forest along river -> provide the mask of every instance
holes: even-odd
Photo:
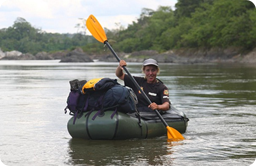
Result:
[[[67,130],[67,125],[70,115],[63,113],[66,105],[66,99],[69,92],[69,80],[76,79],[88,79],[103,77],[116,78],[114,73],[118,63],[60,63],[56,61],[0,61],[0,105],[1,111],[0,132],[0,158],[3,163],[9,166],[23,166],[35,165],[39,166],[52,165],[150,165],[193,166],[203,165],[222,166],[231,165],[248,166],[253,163],[256,157],[256,132],[255,128],[256,120],[256,67],[243,65],[227,64],[196,64],[192,65],[170,64],[160,64],[161,70],[159,77],[169,88],[171,102],[176,108],[185,112],[190,119],[187,131],[183,136],[187,139],[179,142],[167,142],[166,136],[150,139],[140,140],[136,139],[111,141],[79,140],[72,139]],[[128,63],[128,70],[134,75],[141,75],[140,63]],[[124,82],[117,80],[122,84]]]

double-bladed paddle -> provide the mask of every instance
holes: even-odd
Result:
[[[101,25],[96,18],[92,15],[90,15],[86,21],[86,25],[88,29],[91,33],[95,39],[96,39],[100,42],[106,45],[110,50],[118,61],[119,63],[120,61],[120,59],[108,42],[106,35]],[[177,130],[173,128],[168,126],[168,125],[161,115],[158,110],[154,110],[165,126],[167,130],[167,135],[168,139],[176,141],[181,140],[185,139],[184,138]],[[145,93],[140,87],[134,78],[130,73],[124,65],[123,68],[128,75],[131,79],[134,84],[137,88],[141,92],[143,96],[148,102],[150,104],[152,103],[148,97]]]

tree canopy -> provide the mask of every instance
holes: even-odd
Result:
[[[117,23],[117,29],[109,29],[105,28],[110,44],[114,46],[115,50],[129,53],[131,52],[145,50],[155,50],[162,52],[173,49],[186,48],[197,48],[202,47],[206,48],[219,47],[223,48],[230,47],[239,47],[247,50],[255,48],[256,44],[256,11],[253,3],[246,0],[183,0],[178,0],[174,10],[169,6],[160,6],[156,11],[148,8],[143,8],[139,18],[124,28],[121,24]],[[23,18],[18,18],[11,27],[0,30],[0,45],[1,49],[6,51],[11,50],[17,50],[26,53],[35,53],[41,51],[54,51],[71,49],[80,46],[87,52],[92,52],[97,53],[102,52],[106,49],[102,47],[102,43],[98,43],[93,37],[84,33],[69,34],[47,33],[37,28],[32,27],[30,23]]]
[[[40,29],[34,27],[28,22],[23,18],[19,17],[18,17],[12,26],[5,29],[1,29],[0,32],[0,48],[5,51],[17,50],[24,53],[29,53],[34,54],[38,52],[44,51],[49,52],[54,51],[65,50],[73,48],[73,47],[82,46],[86,45],[88,40],[91,40],[83,34],[80,33],[72,34],[46,33]]]
[[[179,0],[175,6],[176,10],[173,11],[171,7],[159,7],[157,11],[146,9],[142,13],[146,11],[151,14],[144,14],[135,22],[119,33],[119,36],[114,36],[114,40],[116,40],[116,46],[121,51],[130,52],[147,49],[146,50],[152,49],[160,51],[164,51],[176,48],[180,48],[184,47],[187,48],[204,47],[208,48],[215,47],[221,47],[223,48],[232,46],[247,49],[251,49],[255,47],[256,42],[255,38],[256,24],[255,18],[256,13],[255,6],[250,1],[244,0],[197,0],[193,1],[189,0]]]

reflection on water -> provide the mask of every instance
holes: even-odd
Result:
[[[256,144],[255,135],[256,113],[255,109],[256,101],[256,71],[254,66],[227,64],[223,65],[203,64],[194,65],[160,64],[161,70],[160,78],[169,88],[171,101],[176,108],[185,112],[190,120],[188,124],[187,131],[184,135],[185,141],[168,143],[165,137],[143,140],[102,141],[84,140],[76,140],[71,138],[67,131],[66,126],[70,116],[65,114],[63,110],[66,105],[66,100],[69,90],[69,80],[76,79],[90,79],[98,77],[105,77],[116,78],[115,69],[118,63],[58,63],[58,61],[0,61],[0,109],[1,119],[0,124],[0,160],[8,166],[17,165],[21,166],[32,165],[163,165],[184,166],[205,165],[220,166],[233,165],[248,166],[254,162],[256,155]],[[140,64],[134,63],[128,63],[128,70],[134,75],[141,75]]]
[[[71,158],[70,163],[76,165],[82,164],[91,165],[171,165],[174,158],[167,159],[166,156],[171,156],[172,152],[172,146],[180,143],[168,143],[164,137],[160,139],[134,140],[129,140],[103,141],[105,140],[99,141],[87,140],[71,139],[69,143],[70,148],[69,153]]]

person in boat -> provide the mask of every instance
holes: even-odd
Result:
[[[142,71],[144,75],[144,77],[133,76],[136,81],[151,101],[152,102],[149,106],[149,104],[138,89],[137,89],[132,80],[128,75],[123,72],[123,67],[127,65],[126,61],[122,60],[120,60],[119,65],[116,70],[116,76],[122,80],[124,81],[125,86],[127,86],[133,89],[133,90],[137,96],[138,100],[137,109],[141,112],[148,112],[154,110],[162,111],[166,111],[170,109],[169,93],[168,89],[163,83],[163,82],[156,78],[159,73],[160,73],[160,69],[156,60],[152,59],[146,59],[143,63],[142,67]]]

